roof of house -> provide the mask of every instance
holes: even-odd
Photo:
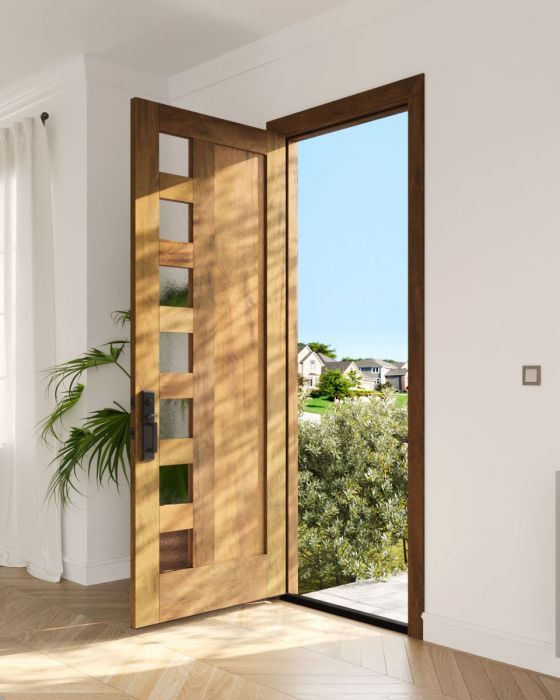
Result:
[[[298,343],[298,353],[306,347],[306,344],[304,343]]]
[[[336,361],[329,358],[329,362],[326,363],[323,369],[324,371],[337,370],[343,372],[347,370],[350,366],[355,363],[352,361]]]
[[[365,358],[360,360],[356,361],[356,365],[360,368],[367,367],[383,367],[392,369],[396,367],[396,365],[385,361],[373,358]]]
[[[387,377],[400,376],[404,376],[408,373],[406,368],[396,368],[388,371],[386,375]]]
[[[376,376],[373,372],[360,371],[360,374],[363,380],[368,382],[377,383],[378,379],[379,379],[377,374]]]
[[[325,363],[331,363],[336,362],[336,359],[330,357],[322,353],[317,352],[319,353],[316,353],[320,360],[324,362]]]

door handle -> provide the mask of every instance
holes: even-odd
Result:
[[[155,412],[155,393],[152,391],[140,391],[142,419],[142,461],[153,461],[157,452],[158,428]]]

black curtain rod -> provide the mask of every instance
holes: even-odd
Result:
[[[49,113],[47,112],[43,112],[42,114],[41,112],[40,118],[43,124],[44,126],[46,121],[48,118],[49,120]]]

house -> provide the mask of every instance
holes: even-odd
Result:
[[[560,547],[555,482],[560,463],[556,430],[560,334],[557,329],[560,171],[560,2],[556,0],[297,0],[179,1],[21,0],[3,3],[0,54],[0,272],[4,281],[1,330],[0,571],[0,697],[285,698],[402,697],[560,699]],[[417,382],[410,382],[412,479],[411,578],[419,586],[411,601],[409,632],[429,645],[296,605],[297,554],[283,561],[297,534],[297,470],[278,475],[296,453],[293,357],[275,346],[297,335],[297,295],[309,280],[297,278],[296,149],[302,163],[306,140],[338,128],[406,118],[408,139],[400,167],[409,206],[399,219],[408,228],[409,298],[410,359]],[[133,502],[111,482],[98,489],[95,468],[84,475],[66,510],[44,498],[46,476],[61,463],[35,438],[44,398],[43,369],[122,335],[110,318],[114,309],[135,311],[133,353],[143,343],[149,350],[130,370],[137,383],[98,368],[88,372],[83,409],[67,418],[68,429],[95,410],[134,398],[134,460],[141,451],[149,460],[130,470]],[[351,168],[349,148],[323,160],[322,175],[340,193],[322,201],[321,239],[307,257],[323,277],[316,294],[342,291],[345,281],[381,279],[397,256],[389,226],[379,225],[377,239],[358,247],[350,235],[356,209],[366,209],[372,220],[385,193],[366,167]],[[463,391],[456,401],[449,390],[455,366],[468,367],[482,346],[487,356],[500,356],[499,392]],[[159,271],[170,264],[191,280],[195,310],[158,308]],[[185,619],[154,631],[128,631],[126,582],[132,570],[132,603],[146,606],[138,626],[204,602],[212,617]],[[159,446],[160,400],[188,407],[194,428]],[[406,390],[409,366],[373,360],[358,367],[364,387],[391,381]],[[160,478],[173,471],[190,493],[184,503],[160,504]],[[13,167],[15,153],[22,162],[51,156],[36,181]],[[542,362],[542,386],[522,386],[522,365]],[[330,361],[310,354],[301,368],[314,383]],[[376,306],[358,297],[359,322],[376,324]],[[169,370],[161,369],[163,336],[179,349]],[[365,188],[346,200],[340,190],[359,171]],[[136,270],[131,268],[130,217],[138,240]],[[316,250],[334,257],[339,273],[327,273]],[[346,208],[346,217],[328,232],[333,205]],[[130,270],[135,284],[150,279],[148,293],[131,295]],[[144,390],[155,397],[155,412],[139,398]],[[173,546],[179,553],[174,563],[159,557]],[[40,148],[20,148],[31,131]],[[144,109],[131,120],[131,98]],[[289,517],[288,538],[277,531]],[[36,187],[50,173],[52,187]],[[295,234],[286,241],[286,220]]]
[[[324,364],[325,364],[320,355],[309,348],[308,344],[298,343],[298,373],[303,379],[304,386],[315,387],[319,380]]]
[[[358,375],[358,377],[360,373],[356,364],[352,361],[338,361],[328,358],[328,362],[323,361],[323,372],[335,370],[340,372],[344,375],[347,376],[351,374]],[[323,358],[326,356],[322,356]]]
[[[377,387],[389,381],[394,384],[399,391],[405,391],[404,382],[400,380],[396,381],[394,377],[401,376],[390,373],[400,370],[401,363],[397,364],[374,358],[365,358],[355,362],[358,367],[363,378],[364,388],[371,386]],[[405,385],[408,386],[408,381]]]

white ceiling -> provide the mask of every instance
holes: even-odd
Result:
[[[113,62],[163,75],[172,75],[282,29],[305,19],[343,4],[349,0],[0,0],[0,89],[17,82],[81,54],[88,54]]]

